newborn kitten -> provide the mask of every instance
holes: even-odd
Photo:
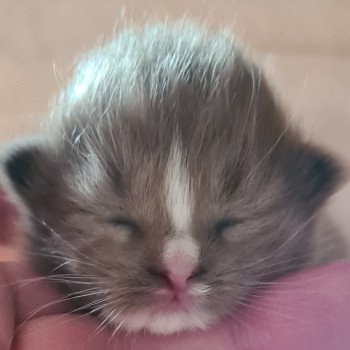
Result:
[[[4,170],[10,180],[12,189],[21,200],[27,222],[28,256],[38,271],[64,286],[66,292],[79,306],[78,311],[94,312],[112,326],[130,331],[147,330],[154,333],[163,334],[208,327],[224,316],[231,315],[254,294],[263,283],[306,265],[313,255],[315,213],[333,191],[338,179],[338,167],[333,160],[311,145],[304,143],[286,119],[259,68],[248,59],[229,37],[223,34],[210,34],[190,24],[150,25],[141,30],[126,29],[107,45],[91,52],[78,64],[74,78],[58,99],[40,137],[13,149],[3,160]]]

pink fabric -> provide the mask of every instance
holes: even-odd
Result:
[[[350,262],[340,262],[315,269],[307,270],[290,276],[271,286],[241,314],[239,314],[237,320],[227,320],[206,331],[163,337],[144,335],[125,335],[121,333],[110,339],[110,333],[106,328],[97,333],[98,320],[87,316],[69,314],[69,305],[63,302],[57,302],[60,297],[52,286],[41,280],[30,280],[35,276],[20,263],[0,263],[0,350],[91,350],[181,350],[314,350],[350,350]],[[13,211],[0,200],[0,237],[11,237],[11,218]]]

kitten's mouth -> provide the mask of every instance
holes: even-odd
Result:
[[[129,332],[137,332],[144,331],[155,334],[162,335],[167,335],[175,333],[185,332],[197,330],[202,330],[207,328],[218,320],[218,317],[198,307],[189,307],[177,306],[174,304],[166,307],[151,307],[128,313],[120,314],[120,317],[118,317],[113,320],[117,329],[123,329]]]
[[[192,305],[193,301],[193,296],[187,291],[174,291],[167,289],[159,289],[155,294],[155,304],[160,306],[168,310],[188,309]]]
[[[155,299],[154,303],[165,310],[170,311],[178,311],[180,310],[187,311],[194,307],[193,306],[198,298],[209,293],[210,288],[204,285],[200,285],[198,284],[182,290],[177,290],[166,288],[159,289],[155,293]]]
[[[198,301],[201,297],[209,292],[209,287],[202,285],[195,285],[181,292],[175,292],[166,288],[160,289],[154,292],[154,298],[150,304],[143,307],[138,310],[128,311],[121,313],[114,319],[115,327],[124,329],[124,330],[133,332],[146,331],[151,333],[164,335],[186,331],[191,331],[199,329],[204,329],[213,324],[219,318],[199,305]]]

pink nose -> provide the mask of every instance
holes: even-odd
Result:
[[[199,277],[205,271],[201,267],[194,269],[193,265],[177,260],[179,261],[174,261],[170,264],[166,264],[165,269],[161,270],[149,269],[149,271],[152,275],[156,276],[166,282],[168,288],[172,291],[176,293],[180,293],[185,291],[188,286],[189,279]]]
[[[182,292],[186,290],[187,289],[188,281],[192,274],[192,270],[188,270],[190,271],[185,271],[181,273],[172,271],[166,272],[165,272],[164,276],[167,282],[169,288],[175,292]]]
[[[184,259],[180,256],[175,255],[169,258],[164,262],[165,268],[165,273],[164,275],[168,283],[169,288],[174,291],[179,292],[186,290],[188,282],[188,280],[192,275],[194,268],[193,264],[189,260]]]
[[[177,293],[185,291],[187,289],[188,279],[192,276],[191,272],[183,273],[174,273],[174,271],[162,270],[161,271],[150,268],[148,271],[153,275],[159,278],[165,282],[168,288],[172,291]]]

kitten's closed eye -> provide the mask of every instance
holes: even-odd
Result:
[[[118,232],[123,232],[123,235],[126,241],[127,237],[128,238],[132,235],[140,235],[141,230],[140,229],[137,223],[131,219],[123,217],[117,217],[119,216],[115,217],[108,218],[108,219],[104,222],[115,227]]]
[[[215,240],[222,236],[224,233],[240,224],[243,220],[242,219],[234,218],[223,218],[219,220],[214,224],[214,238]]]

